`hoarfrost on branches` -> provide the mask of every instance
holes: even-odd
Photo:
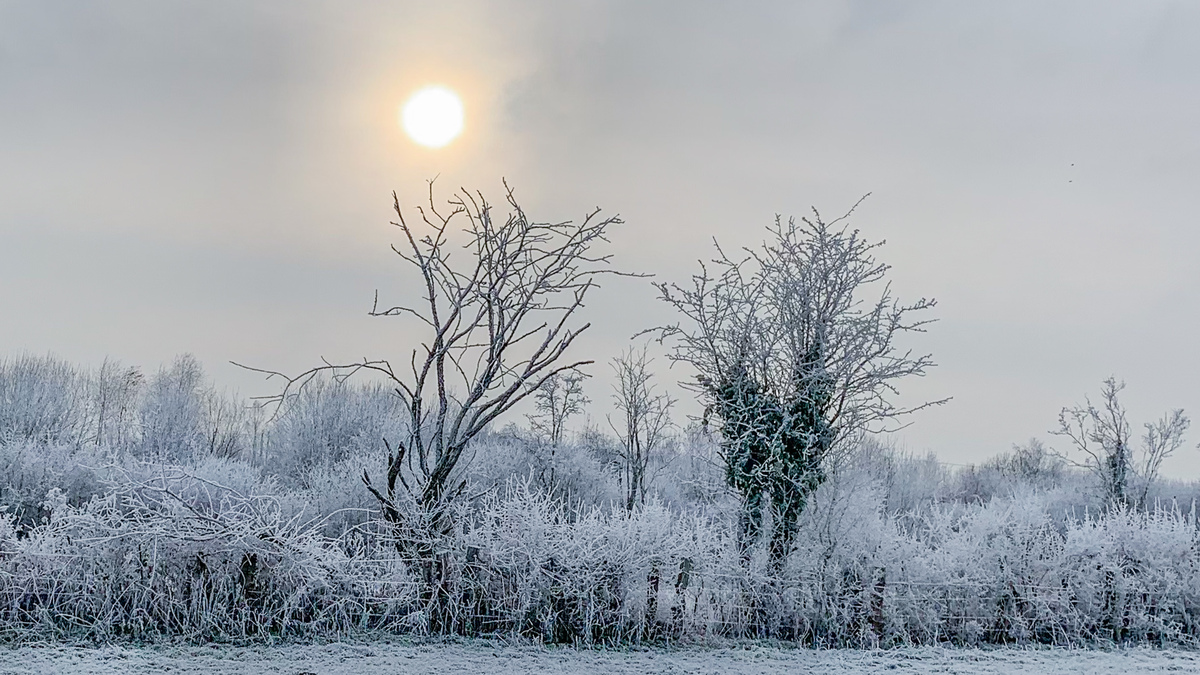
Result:
[[[812,218],[776,220],[767,243],[734,260],[718,244],[712,270],[704,263],[690,286],[657,282],[660,297],[685,317],[684,322],[659,329],[660,337],[674,342],[674,359],[691,364],[698,373],[695,387],[706,404],[705,420],[716,419],[723,437],[728,483],[743,495],[743,534],[746,547],[758,539],[771,521],[772,558],[781,562],[791,548],[797,521],[814,490],[824,481],[831,461],[854,445],[864,432],[884,430],[900,417],[943,400],[905,409],[892,403],[899,379],[921,375],[933,364],[931,357],[901,350],[895,340],[901,333],[920,332],[932,319],[917,318],[936,303],[925,298],[906,305],[893,298],[886,277],[889,267],[874,258],[880,243],[871,243],[839,223],[850,214],[826,223],[814,209]],[[874,300],[865,296],[877,288]]]

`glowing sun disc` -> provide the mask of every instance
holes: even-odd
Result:
[[[464,119],[462,102],[454,91],[442,86],[431,86],[422,89],[413,94],[404,105],[401,111],[401,122],[406,133],[418,144],[432,148],[439,148],[446,145],[461,133]]]

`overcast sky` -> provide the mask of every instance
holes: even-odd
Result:
[[[827,2],[112,2],[0,0],[0,356],[49,352],[85,365],[110,357],[153,370],[183,351],[197,354],[217,382],[253,395],[272,389],[228,364],[230,359],[282,370],[303,370],[322,356],[337,360],[406,354],[412,339],[389,320],[366,317],[374,291],[404,297],[389,224],[392,189],[406,205],[418,203],[433,176],[441,196],[462,185],[500,198],[500,178],[507,177],[527,211],[538,221],[578,218],[597,205],[627,221],[612,237],[616,266],[682,282],[710,255],[713,236],[729,248],[760,243],[775,214],[841,213],[870,191],[851,224],[883,246],[899,298],[935,297],[937,322],[912,347],[932,353],[939,366],[902,389],[907,402],[953,395],[952,403],[917,416],[897,441],[912,452],[935,451],[945,462],[976,462],[1034,435],[1048,440],[1059,409],[1094,395],[1110,374],[1128,382],[1124,397],[1135,427],[1175,406],[1200,416],[1200,5],[1193,2],[913,2],[898,0]],[[642,328],[674,320],[644,279],[608,283],[586,308],[594,326],[576,354],[598,360],[589,395],[608,400],[607,362]],[[398,106],[417,88],[436,82],[458,90],[466,107],[466,132],[444,150],[424,150],[407,139],[397,123]],[[1200,478],[1200,420],[1170,472]],[[664,369],[660,377],[676,396],[685,368]]]

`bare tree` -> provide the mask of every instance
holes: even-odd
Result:
[[[1146,423],[1140,460],[1134,457],[1131,431],[1126,412],[1118,397],[1126,385],[1112,377],[1106,379],[1101,393],[1102,401],[1098,408],[1085,396],[1085,405],[1062,409],[1059,416],[1059,429],[1051,433],[1068,438],[1083,459],[1076,459],[1064,454],[1059,455],[1068,463],[1091,471],[1100,485],[1104,501],[1111,506],[1123,506],[1130,503],[1133,479],[1138,479],[1141,490],[1134,501],[1143,504],[1153,483],[1157,480],[1162,462],[1182,446],[1183,436],[1191,422],[1179,409],[1167,413],[1155,423]]]
[[[539,484],[553,493],[557,490],[557,453],[563,441],[567,420],[582,412],[589,399],[583,394],[582,383],[587,376],[580,371],[568,371],[553,375],[544,381],[533,395],[535,411],[527,416],[534,439],[534,447],[536,451],[548,450],[549,456],[538,475]]]
[[[581,413],[589,400],[583,393],[582,382],[588,376],[575,370],[554,375],[546,379],[533,395],[535,412],[527,416],[532,432],[544,438],[553,448],[562,444],[567,420]]]
[[[138,396],[145,379],[141,371],[133,367],[124,367],[112,360],[105,359],[98,370],[90,377],[89,388],[91,393],[92,413],[95,419],[95,432],[90,437],[95,444],[110,447],[120,447],[127,443],[134,427],[134,421]]]
[[[402,242],[392,250],[415,271],[423,296],[419,303],[381,307],[377,293],[371,316],[408,318],[424,328],[428,336],[400,367],[387,360],[365,360],[347,364],[327,363],[285,380],[283,391],[272,399],[283,403],[324,372],[341,379],[365,370],[382,376],[394,387],[407,413],[407,433],[390,447],[384,483],[376,484],[364,470],[363,482],[380,503],[386,519],[397,524],[402,546],[425,558],[433,555],[435,542],[452,527],[451,505],[467,486],[461,471],[472,439],[503,414],[555,376],[572,371],[593,361],[564,359],[567,350],[589,324],[573,327],[570,323],[600,274],[608,273],[609,256],[593,254],[593,247],[604,240],[608,227],[622,222],[617,216],[602,218],[596,208],[580,222],[540,223],[529,219],[505,183],[509,214],[499,218],[481,193],[461,190],[452,197],[445,213],[434,204],[432,182],[427,205],[418,209],[422,223],[410,225],[394,193],[392,198]]]
[[[705,420],[720,423],[727,481],[743,495],[743,545],[758,540],[769,511],[773,523],[772,554],[777,563],[789,552],[798,519],[813,491],[824,481],[830,462],[864,432],[894,429],[898,418],[946,399],[904,408],[891,401],[899,379],[922,375],[933,363],[930,357],[899,349],[896,340],[903,333],[922,332],[930,320],[913,317],[936,304],[927,298],[905,305],[894,299],[885,277],[890,267],[875,260],[874,251],[884,242],[870,243],[838,223],[851,214],[826,223],[815,210],[811,219],[775,219],[770,242],[735,261],[718,246],[713,270],[702,264],[690,287],[658,282],[660,297],[683,315],[686,322],[659,329],[662,338],[674,339],[674,359],[689,363],[698,371],[696,387],[706,404]],[[863,295],[882,284],[871,300]]]
[[[1145,431],[1142,438],[1143,444],[1142,460],[1138,466],[1138,473],[1141,478],[1142,489],[1139,501],[1145,505],[1150,487],[1157,481],[1163,461],[1183,445],[1183,436],[1190,425],[1190,420],[1184,414],[1182,408],[1165,413],[1157,422],[1144,424]]]
[[[613,360],[613,368],[618,380],[614,387],[614,396],[621,419],[620,425],[608,420],[619,438],[622,483],[625,493],[625,506],[628,511],[645,502],[648,484],[648,472],[652,462],[660,458],[671,425],[670,410],[675,402],[669,395],[657,393],[652,382],[653,374],[649,368],[650,362],[644,346],[639,352],[632,348]]]

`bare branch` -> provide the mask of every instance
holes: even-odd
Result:
[[[448,200],[449,210],[438,209],[430,180],[427,203],[417,209],[420,221],[410,222],[393,192],[394,226],[401,232],[400,242],[391,248],[416,276],[420,297],[382,304],[376,291],[369,315],[410,320],[426,331],[426,339],[411,353],[405,374],[397,373],[386,360],[368,360],[347,364],[326,363],[291,378],[277,372],[249,368],[284,382],[282,391],[267,401],[285,405],[319,375],[342,379],[364,371],[380,374],[393,384],[407,409],[408,431],[389,455],[386,485],[375,485],[364,472],[363,481],[393,523],[408,518],[405,508],[419,508],[422,520],[436,530],[445,526],[449,505],[462,490],[459,479],[465,452],[473,437],[523,399],[567,373],[591,363],[587,360],[564,361],[565,353],[589,324],[571,325],[600,274],[624,274],[608,268],[609,256],[592,252],[605,241],[608,229],[623,222],[616,216],[603,217],[598,208],[588,212],[581,222],[535,223],[521,208],[510,185],[504,183],[508,213],[502,217],[480,193],[461,189]]]

